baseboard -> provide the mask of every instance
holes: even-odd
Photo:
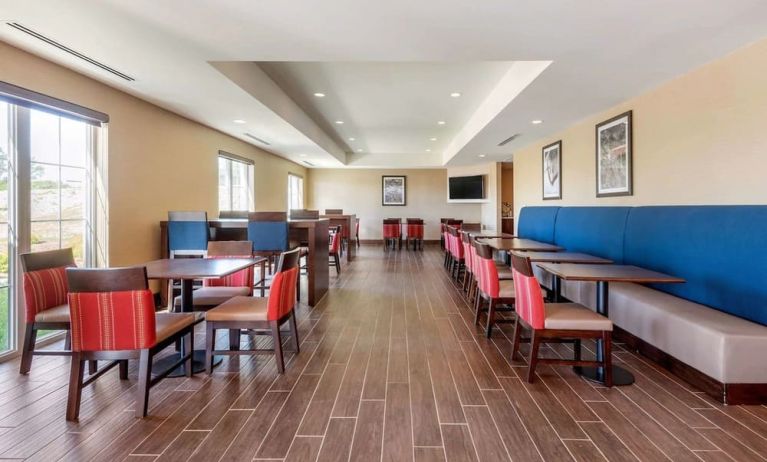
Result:
[[[638,352],[668,370],[688,383],[698,388],[718,401],[728,405],[749,404],[767,404],[767,383],[762,384],[734,383],[723,383],[709,376],[628,332],[614,325],[614,336],[616,340],[624,342],[627,348]]]
[[[382,245],[383,243],[383,238],[379,239],[361,239],[360,242],[361,244],[370,245]],[[439,244],[440,240],[438,239],[436,240],[423,240],[424,244]],[[403,241],[403,247],[405,243],[405,242],[404,238]]]

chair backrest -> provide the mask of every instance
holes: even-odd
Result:
[[[401,228],[400,219],[394,218],[387,218],[383,220],[383,235],[384,239],[391,238],[399,238],[401,235]]]
[[[23,285],[25,308],[25,322],[33,322],[37,314],[48,309],[67,303],[67,296],[68,288],[66,276],[66,268],[75,266],[72,249],[68,248],[41,252],[20,254],[21,267],[23,272]]]
[[[343,210],[341,209],[325,209],[325,214],[328,215],[341,215],[343,214]]]
[[[175,255],[204,255],[206,250],[210,231],[207,219],[207,213],[203,211],[168,211],[168,218],[167,228],[168,240],[168,248],[172,259]]]
[[[280,257],[276,266],[276,273],[273,278],[269,294],[267,305],[267,320],[279,320],[289,313],[294,308],[296,301],[296,291],[299,269],[299,248],[288,252],[283,252]]]
[[[545,306],[540,286],[538,281],[534,275],[529,257],[519,256],[512,252],[511,258],[512,262],[513,279],[515,288],[515,308],[517,315],[521,318],[534,329],[543,329],[545,324]]]
[[[450,250],[453,256],[457,259],[464,259],[464,254],[463,247],[461,243],[458,235],[459,229],[452,225],[447,225],[448,238],[450,241]]]
[[[219,219],[247,219],[249,212],[247,211],[241,211],[219,211]]]
[[[477,264],[479,276],[479,284],[480,290],[488,296],[494,298],[498,298],[500,291],[500,286],[499,279],[493,256],[493,249],[487,244],[474,240],[475,249],[477,257]]]
[[[248,240],[252,242],[252,250],[259,252],[281,252],[287,250],[289,246],[289,226],[286,212],[253,212],[248,215],[248,223],[247,234]]]
[[[97,269],[86,269],[68,268],[66,273],[70,291],[68,296],[70,308],[72,351],[100,351],[133,350],[152,347],[156,342],[155,315],[154,297],[148,287],[146,267],[131,267],[129,268]]]
[[[407,224],[407,236],[410,238],[423,239],[424,235],[424,220],[417,218],[407,218],[406,222]]]
[[[342,234],[340,227],[336,227],[334,231],[330,233],[329,252],[331,254],[338,254],[340,251],[341,240]]]
[[[208,247],[208,258],[252,258],[253,244],[249,241],[210,241]],[[219,286],[228,287],[252,287],[254,280],[254,269],[252,265],[247,268],[221,278],[203,280],[203,285],[211,287]]]
[[[355,220],[356,235],[357,237],[359,236],[360,224],[360,220],[361,219],[357,218]]]
[[[304,220],[319,219],[320,213],[319,215],[319,210],[297,209],[290,209],[290,219],[295,220]]]
[[[459,231],[459,244],[463,249],[465,264],[466,269],[470,272],[473,272],[474,266],[474,259],[472,258],[471,247],[472,249],[471,238],[470,233],[463,231]]]

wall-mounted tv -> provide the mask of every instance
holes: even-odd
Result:
[[[484,199],[484,176],[482,175],[473,176],[451,177],[449,179],[449,200],[473,200]]]

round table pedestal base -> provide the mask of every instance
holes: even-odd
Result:
[[[162,358],[154,362],[153,367],[153,371],[163,371],[170,367],[181,358],[181,353],[178,352]],[[194,350],[193,355],[192,364],[193,374],[199,373],[205,371],[205,350]],[[181,377],[185,376],[185,365],[182,364],[166,376],[168,377]],[[213,365],[214,367],[220,364],[223,359],[221,356],[213,356]]]
[[[634,376],[627,370],[619,366],[613,365],[613,386],[622,386],[634,384]],[[604,384],[604,380],[602,368],[592,367],[573,367],[574,371],[588,380],[602,384]]]

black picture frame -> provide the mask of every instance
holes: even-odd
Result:
[[[406,193],[407,195],[406,179],[406,175],[382,175],[382,193],[381,191],[382,206],[406,206]],[[401,191],[397,191],[397,189],[401,189]]]
[[[562,200],[562,141],[559,140],[555,142],[542,147],[541,155],[542,161],[542,200]],[[547,178],[551,179],[552,173],[551,164],[547,164],[547,152],[554,152],[555,148],[557,153],[556,168],[554,183],[556,184],[556,192],[553,194],[549,193],[547,196]]]
[[[633,114],[630,110],[597,124],[595,128],[596,191],[596,198],[623,196],[633,196]],[[611,160],[616,166],[603,165],[603,162],[610,160],[601,155],[604,150],[619,150],[617,154],[610,154],[611,157],[625,156],[625,160],[621,161],[620,158]],[[624,180],[625,185],[611,186],[608,182],[617,180]],[[602,137],[602,132],[615,127],[622,127],[622,130],[616,130]],[[604,143],[608,141],[615,142],[616,136],[618,144],[611,148]],[[608,176],[602,173],[606,168],[614,171]],[[621,137],[624,142],[621,144]]]

